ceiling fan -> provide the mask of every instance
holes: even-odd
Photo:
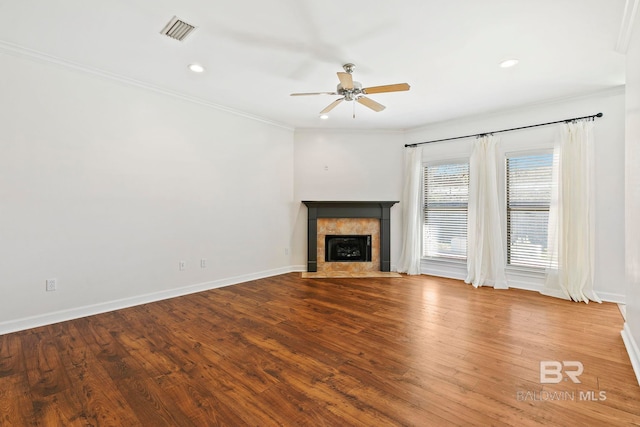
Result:
[[[335,92],[297,93],[292,93],[291,96],[322,95],[340,95],[343,97],[334,101],[319,113],[323,115],[329,112],[343,101],[355,101],[377,112],[384,110],[385,106],[363,95],[389,92],[406,91],[410,89],[409,84],[403,83],[363,88],[361,83],[353,80],[352,74],[356,66],[352,63],[348,63],[343,65],[344,72],[337,72],[337,76],[340,81]]]

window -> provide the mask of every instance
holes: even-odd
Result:
[[[508,157],[506,163],[507,241],[507,265],[540,268],[548,267],[547,234],[551,193],[553,156],[552,152],[542,154]]]
[[[456,259],[466,259],[467,247],[467,220],[469,181],[469,163],[454,163],[428,166],[424,167],[424,213],[423,236],[423,257],[438,257]]]

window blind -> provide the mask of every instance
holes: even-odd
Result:
[[[424,167],[424,215],[423,238],[423,257],[438,257],[458,259],[466,259],[467,247],[467,221],[469,182],[469,163],[457,163],[428,166]]]
[[[540,268],[548,267],[549,260],[547,245],[547,235],[552,183],[553,153],[508,157],[506,163],[507,211],[507,265]]]

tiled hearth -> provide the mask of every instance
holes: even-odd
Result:
[[[308,264],[307,273],[303,273],[303,277],[379,277],[400,276],[390,272],[390,209],[397,201],[302,201],[308,208]],[[325,239],[326,235],[364,235],[371,236],[371,262],[350,261],[325,262]]]

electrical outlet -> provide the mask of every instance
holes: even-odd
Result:
[[[289,254],[289,248],[284,248],[284,254],[287,255]]]
[[[186,262],[184,261],[179,261],[179,270],[181,271],[185,270],[186,266]]]
[[[203,259],[200,260],[200,267],[202,268],[206,268],[207,266],[207,260],[203,258]]]
[[[47,279],[46,282],[46,290],[47,292],[56,291],[57,289],[57,279],[53,278],[55,279]]]

